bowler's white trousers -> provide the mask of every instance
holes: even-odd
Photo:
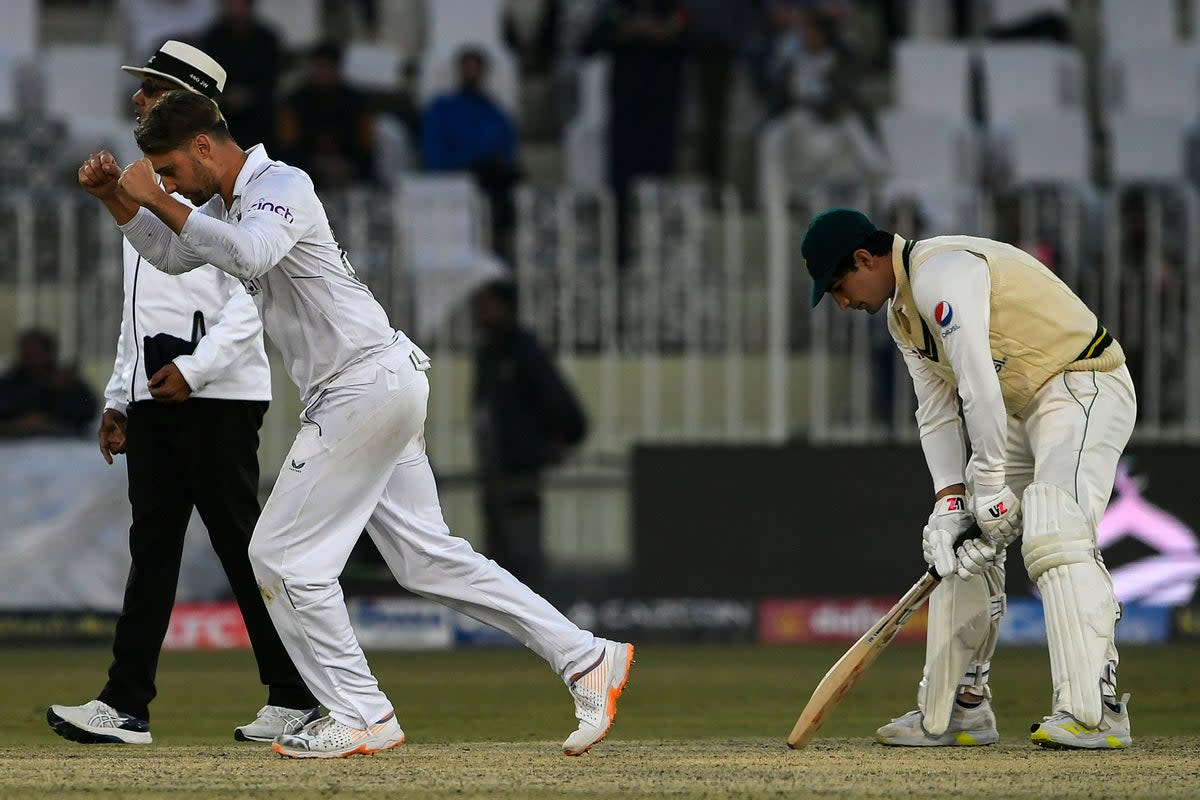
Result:
[[[393,708],[373,676],[351,626],[338,578],[364,527],[402,586],[506,632],[546,659],[564,680],[594,663],[603,644],[494,562],[475,552],[467,541],[451,535],[442,517],[434,477],[426,455],[423,434],[429,390],[428,379],[409,356],[413,345],[405,342],[348,369],[332,381],[305,410],[300,429],[253,534],[249,554],[267,608],[283,642],[310,689],[336,720],[363,729],[385,717]]]

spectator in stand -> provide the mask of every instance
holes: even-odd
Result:
[[[0,376],[0,437],[21,437],[44,436],[73,437],[89,432],[98,412],[95,396],[73,368],[58,364],[56,341],[52,335],[41,329],[29,329],[19,335],[17,362],[13,368]]]
[[[335,43],[327,42],[316,46],[311,57],[309,75],[305,83],[286,99],[280,110],[278,137],[280,158],[308,173],[319,191],[374,181],[374,123],[366,96],[346,82],[342,70],[342,48]]]
[[[687,18],[681,0],[610,0],[600,11],[584,49],[588,51],[606,51],[611,52],[609,146],[609,174],[617,205],[618,241],[618,259],[621,264],[628,263],[628,196],[630,185],[636,176],[669,176],[675,173],[683,92],[684,39],[687,27]]]
[[[859,92],[858,57],[847,46],[842,35],[840,18],[819,10],[806,12],[799,37],[790,36],[777,39],[774,69],[781,92],[781,105],[789,110],[793,132],[788,160],[791,180],[809,184],[852,184],[880,180],[887,172],[888,158],[870,131],[871,123],[868,107]]]
[[[700,128],[703,133],[698,142],[700,169],[715,191],[726,181],[726,166],[730,120],[729,104],[734,78],[734,69],[741,59],[747,57],[753,61],[764,45],[763,0],[745,0],[732,4],[724,0],[684,0],[690,27],[689,38],[692,48],[701,114]]]
[[[254,17],[254,0],[221,0],[222,13],[215,24],[200,36],[197,46],[226,68],[228,76],[221,103],[221,107],[229,128],[247,146],[262,143],[270,153],[275,149],[275,114],[278,77],[283,67],[281,46],[278,34]]]
[[[436,97],[424,112],[422,124],[422,152],[425,167],[432,171],[465,171],[471,173],[491,204],[493,247],[499,256],[512,264],[515,211],[512,192],[522,175],[517,159],[517,140],[513,119],[485,91],[488,63],[486,53],[478,47],[468,45],[458,53],[458,87],[456,91]]]
[[[482,476],[483,514],[488,555],[537,592],[544,591],[547,577],[542,538],[542,476],[545,469],[562,461],[568,449],[581,443],[586,434],[587,422],[579,402],[547,353],[539,346],[532,332],[517,324],[515,288],[511,282],[494,282],[477,291],[472,306],[479,336],[473,397],[477,449]]]

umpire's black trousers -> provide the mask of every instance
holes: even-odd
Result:
[[[268,704],[297,709],[314,708],[318,704],[292,664],[265,609],[248,558],[248,545],[260,512],[259,497],[258,433],[267,407],[267,402],[192,398],[178,405],[141,400],[127,407],[126,458],[132,518],[129,543],[132,560],[121,615],[117,623],[109,679],[98,698],[125,713],[148,721],[150,701],[155,697],[155,674],[176,594],[185,533],[194,506],[198,510],[226,574],[246,624],[263,685],[269,686]]]

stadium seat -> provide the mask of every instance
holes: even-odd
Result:
[[[1081,186],[1090,184],[1091,144],[1085,113],[1081,111],[1065,111],[1057,114],[1036,113],[1019,115],[1014,118],[1009,136],[1009,163],[1012,182],[1020,185],[1043,184],[1063,184]]]
[[[910,0],[907,4],[907,26],[908,36],[912,39],[922,41],[939,40],[948,38],[951,32],[951,15],[949,0]]]
[[[415,326],[423,339],[433,338],[450,310],[465,299],[472,290],[482,283],[505,274],[505,267],[483,247],[488,227],[486,204],[468,175],[428,175],[408,174],[401,180],[398,193],[401,242],[407,269],[414,277],[417,297]]]
[[[1108,53],[1105,65],[1104,104],[1109,111],[1194,114],[1200,109],[1200,50],[1191,45],[1176,44],[1134,49],[1123,49]]]
[[[1139,48],[1149,46],[1167,45],[1179,42],[1178,27],[1176,16],[1176,0],[1100,0],[1100,21],[1105,45],[1110,52],[1131,47]]]
[[[49,46],[44,52],[41,62],[46,109],[49,116],[65,120],[73,132],[82,126],[128,121],[129,115],[119,115],[120,80],[123,74],[120,70],[121,60],[117,46],[107,45],[63,44]]]
[[[1043,111],[1056,113],[1081,107],[1084,99],[1084,68],[1081,54],[1072,48],[1042,44],[993,44],[982,47],[983,89],[985,115],[990,127],[1002,127],[1008,125],[1014,117],[1025,112]]]
[[[315,45],[322,37],[320,0],[257,0],[255,7],[255,14],[269,25],[274,27],[281,39],[283,48],[292,51],[304,49]]]
[[[426,22],[428,33],[428,46],[433,48],[470,42],[499,46],[502,42],[502,25],[503,5],[501,0],[426,0]]]
[[[364,42],[352,42],[346,47],[343,65],[343,72],[348,82],[360,88],[375,91],[396,91],[401,88],[404,57],[398,49],[389,45]]]
[[[567,125],[565,133],[565,154],[567,182],[573,186],[584,188],[597,188],[607,183],[607,129],[609,116],[607,86],[610,62],[607,56],[598,56],[587,59],[578,71],[579,105],[578,113]]]
[[[0,120],[10,120],[16,117],[19,111],[17,86],[19,62],[17,58],[0,49]]]
[[[989,25],[994,27],[1007,25],[1024,20],[1035,14],[1046,12],[1065,15],[1069,12],[1067,0],[990,0],[989,7]]]
[[[1118,113],[1110,115],[1110,175],[1113,183],[1156,183],[1179,184],[1185,179],[1185,141],[1192,119],[1181,115]]]
[[[906,41],[898,44],[895,50],[895,105],[904,110],[932,113],[960,123],[971,119],[971,51],[967,46],[958,44],[940,44]]]
[[[20,61],[32,60],[37,53],[40,34],[40,0],[3,0],[3,23],[0,27],[0,50],[10,58]]]
[[[973,230],[968,212],[977,194],[975,187],[978,176],[977,142],[972,128],[967,124],[904,109],[887,109],[880,115],[879,126],[891,165],[890,177],[881,193],[884,206],[891,209],[904,201],[915,201],[922,214],[926,233],[946,233],[956,230]]]

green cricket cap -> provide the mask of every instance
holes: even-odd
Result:
[[[801,250],[808,271],[814,282],[811,301],[813,307],[817,306],[825,293],[829,291],[837,265],[845,258],[854,252],[877,229],[867,216],[858,210],[845,208],[831,208],[820,213],[811,220],[801,244]]]

